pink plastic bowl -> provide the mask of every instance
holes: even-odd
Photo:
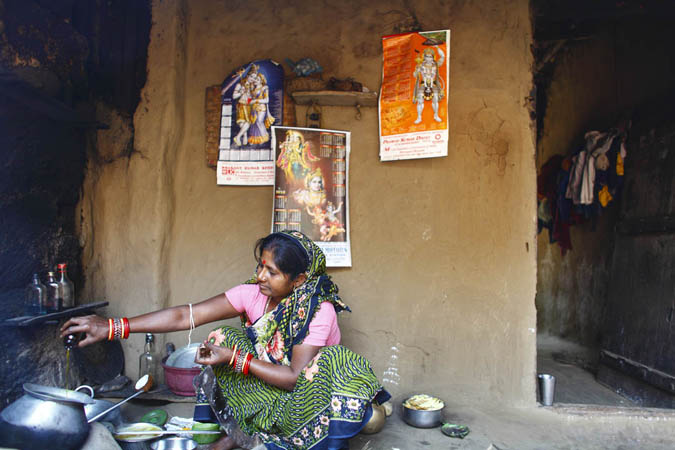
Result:
[[[181,368],[166,366],[163,360],[162,365],[164,369],[165,381],[169,388],[174,394],[184,396],[195,396],[195,389],[193,385],[193,380],[195,376],[199,374],[201,370],[199,367],[187,368]]]

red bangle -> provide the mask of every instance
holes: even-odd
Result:
[[[109,323],[109,329],[108,340],[111,341],[113,340],[113,334],[114,330],[113,325],[113,319],[111,318],[108,319]]]
[[[122,338],[126,339],[129,337],[130,331],[129,321],[128,318],[124,317],[122,318],[123,330]]]
[[[246,359],[243,367],[242,372],[244,375],[248,375],[250,364],[253,358],[253,354],[249,353],[246,355]]]

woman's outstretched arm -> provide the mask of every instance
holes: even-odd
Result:
[[[160,333],[190,329],[190,309],[188,305],[182,305],[152,312],[129,318],[130,333]],[[74,317],[65,322],[61,328],[61,337],[74,333],[85,333],[86,337],[79,342],[78,346],[82,347],[108,338],[109,330],[109,319],[94,315]],[[238,316],[240,313],[234,309],[224,293],[192,305],[192,311],[195,327],[212,322]]]

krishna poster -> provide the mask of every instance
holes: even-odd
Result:
[[[301,231],[311,238],[325,252],[327,267],[351,267],[351,261],[348,219],[348,166],[350,146],[350,132],[310,128],[284,127],[272,126],[272,145],[275,151],[275,173],[272,230],[273,232],[287,229]]]
[[[256,60],[237,69],[224,80],[221,91],[222,99],[219,147],[219,159],[217,165],[217,183],[223,185],[272,185],[274,180],[274,166],[271,139],[271,126],[275,124],[280,125],[283,115],[283,83],[284,75],[283,68],[277,63],[271,60]]]

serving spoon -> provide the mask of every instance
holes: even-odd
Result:
[[[184,434],[195,435],[211,435],[220,434],[223,432],[219,430],[208,431],[210,430],[165,430],[135,431],[131,430],[129,431],[116,431],[112,434],[116,436],[121,436],[152,435],[180,435]]]
[[[111,411],[125,403],[130,400],[136,397],[142,393],[147,392],[152,386],[153,382],[152,375],[146,374],[139,379],[134,386],[137,392],[133,394],[125,399],[115,404],[109,408],[103,411],[91,418],[87,420],[87,423],[91,423],[102,417]]]

